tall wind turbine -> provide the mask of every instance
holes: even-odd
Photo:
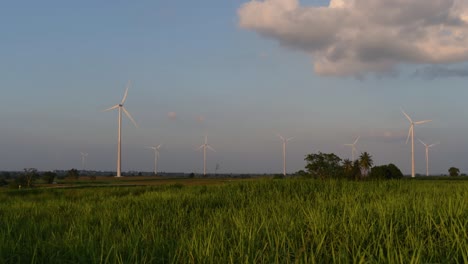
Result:
[[[116,177],[121,177],[121,132],[122,114],[122,110],[137,128],[138,127],[135,121],[127,110],[125,109],[124,104],[127,97],[129,86],[130,88],[131,82],[129,81],[126,88],[123,98],[120,103],[113,106],[103,111],[108,111],[116,109],[118,109],[118,140],[117,161],[117,173]]]
[[[430,148],[440,143],[436,143],[428,145],[418,138],[418,139],[425,147],[426,166],[426,176],[429,176],[429,148]]]
[[[287,138],[287,139],[282,136],[283,135],[277,134],[278,137],[282,140],[283,152],[283,175],[286,176],[286,148],[287,142],[293,139],[293,137]]]
[[[410,122],[410,126],[406,143],[407,144],[410,137],[411,135],[412,154],[412,175],[413,179],[415,176],[415,171],[414,152],[414,125],[417,125],[427,123],[433,121],[431,120],[425,120],[421,121],[413,122],[409,115],[404,112],[402,108],[401,110],[402,112]]]
[[[153,149],[154,151],[154,174],[157,175],[157,164],[160,153],[160,151],[159,150],[162,145],[162,144],[157,145],[159,146],[148,147],[146,148]]]
[[[81,155],[82,169],[84,171],[86,167],[85,168],[86,163],[86,159],[88,155],[88,153],[80,152]]]
[[[205,138],[205,143],[200,146],[197,150],[202,149],[203,149],[204,163],[203,171],[204,169],[204,175],[206,175],[206,149],[209,149],[213,151],[213,152],[217,152],[208,144],[207,137],[206,135]]]
[[[356,145],[360,137],[359,135],[352,144],[344,144],[344,145],[353,147],[352,148],[352,160],[354,163],[355,157],[355,152],[357,155],[357,152]]]

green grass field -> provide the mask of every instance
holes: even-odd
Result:
[[[0,259],[2,263],[332,263],[468,263],[468,181],[421,181],[409,180],[372,182],[326,181],[301,179],[232,181],[222,180],[210,185],[196,184],[197,180],[181,179],[163,184],[128,187],[85,187],[70,189],[3,190],[0,194]]]

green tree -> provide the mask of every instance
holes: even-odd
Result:
[[[387,166],[389,173],[386,177],[388,179],[400,179],[404,177],[403,173],[401,171],[397,166],[392,163],[391,163],[387,165]]]
[[[304,170],[300,170],[294,173],[295,176],[304,177],[309,177],[310,175],[306,172]]]
[[[43,172],[42,178],[46,183],[51,184],[55,181],[54,180],[57,176],[57,174],[53,172],[49,171],[44,173]]]
[[[363,177],[364,176],[368,176],[368,174],[373,164],[372,156],[368,153],[367,152],[363,152],[360,156],[359,160],[359,164],[362,170]]]
[[[450,167],[448,170],[450,176],[454,177],[455,176],[459,176],[460,172],[460,170],[458,168],[454,167]]]
[[[377,166],[373,167],[368,177],[372,179],[398,179],[403,177],[403,175],[401,171],[398,167],[393,164],[387,164],[389,165],[385,165]]]
[[[362,174],[360,165],[359,160],[355,160],[353,163],[352,170],[350,175],[350,179],[356,180],[360,180],[362,178]]]
[[[345,173],[348,173],[352,171],[353,163],[352,161],[348,159],[344,159],[342,163],[342,166]]]
[[[1,177],[6,180],[10,179],[11,177],[11,173],[6,171],[5,171],[1,173]]]
[[[339,177],[344,174],[342,172],[342,167],[340,166],[341,160],[338,156],[332,153],[324,153],[320,152],[317,154],[308,154],[305,159],[307,163],[305,168],[307,172],[314,176],[322,179],[329,178],[335,178]]]
[[[24,186],[29,188],[32,187],[34,182],[39,176],[37,169],[33,168],[25,168],[23,172],[16,180],[16,181],[18,184],[19,185]]]
[[[67,177],[72,179],[76,179],[76,181],[79,177],[79,173],[78,170],[73,168],[74,169],[72,169],[68,171],[67,172]]]

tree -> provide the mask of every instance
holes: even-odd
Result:
[[[310,177],[310,175],[306,172],[304,170],[300,170],[294,173],[295,176],[304,177]]]
[[[359,160],[359,164],[363,171],[363,176],[367,176],[371,167],[373,166],[373,162],[372,157],[369,153],[365,152],[363,152],[360,156]]]
[[[51,184],[55,181],[54,180],[57,176],[57,174],[53,172],[49,171],[44,173],[43,172],[42,178],[46,183]]]
[[[308,154],[305,159],[307,163],[305,168],[307,172],[316,177],[320,177],[321,179],[330,178],[334,178],[338,177],[342,175],[342,168],[340,165],[341,159],[336,155],[332,153],[324,153],[320,152],[317,154]]]
[[[1,173],[2,176],[1,177],[6,180],[11,178],[11,173],[9,172],[5,171]]]
[[[389,173],[386,177],[388,179],[400,179],[404,177],[403,173],[401,171],[397,166],[392,163],[391,163],[387,165],[387,166]]]
[[[458,168],[454,167],[450,167],[448,170],[450,176],[455,177],[455,176],[459,176],[460,172],[460,170]]]
[[[78,170],[73,168],[74,169],[72,169],[68,171],[67,172],[67,177],[71,178],[72,179],[76,179],[76,181],[79,177],[79,173]]]
[[[23,185],[29,188],[33,186],[33,182],[37,179],[39,175],[37,169],[33,168],[25,168],[22,175],[20,175],[17,179],[17,181],[19,185]]]
[[[355,160],[353,164],[352,169],[350,176],[350,179],[359,180],[362,178],[362,174],[360,165],[359,160]]]
[[[393,164],[387,164],[389,165],[385,165],[377,166],[373,167],[369,175],[369,178],[374,179],[398,179],[403,177],[403,175],[401,171],[398,167]]]
[[[345,173],[350,173],[352,171],[353,163],[352,161],[348,159],[344,159],[342,163],[342,166]]]

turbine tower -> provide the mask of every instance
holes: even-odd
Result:
[[[431,120],[425,120],[421,121],[413,122],[409,115],[404,112],[402,108],[401,110],[402,112],[410,122],[410,126],[406,143],[407,144],[410,137],[411,135],[412,155],[411,159],[412,165],[412,175],[411,177],[415,178],[415,171],[414,152],[414,125],[417,125],[427,123],[433,121]]]
[[[131,82],[129,81],[126,88],[123,98],[120,103],[113,106],[103,111],[108,111],[116,109],[118,109],[118,134],[117,165],[117,173],[116,177],[121,177],[121,132],[122,114],[122,110],[126,115],[136,127],[138,127],[135,121],[127,110],[125,109],[124,104],[127,97],[129,86],[130,88]]]
[[[86,164],[86,159],[88,155],[88,153],[80,152],[81,156],[82,167],[82,171],[83,171],[87,168],[85,166]]]
[[[430,148],[440,143],[436,143],[428,145],[418,138],[418,139],[425,147],[426,166],[426,176],[429,176],[429,148]]]
[[[287,139],[282,136],[283,135],[277,134],[278,137],[282,140],[283,152],[283,175],[286,176],[286,148],[287,142],[293,139],[292,137]]]
[[[208,144],[207,137],[206,135],[205,138],[205,143],[200,146],[200,147],[196,150],[203,149],[204,163],[203,170],[203,172],[204,170],[203,175],[206,175],[206,149],[209,149],[213,151],[213,152],[217,152]]]
[[[350,146],[351,146],[352,150],[352,160],[354,163],[355,157],[355,152],[357,155],[357,152],[356,145],[360,137],[359,135],[352,144],[345,144],[343,145]]]
[[[159,150],[162,145],[162,144],[157,145],[159,146],[148,147],[146,148],[153,149],[154,151],[154,174],[157,175],[157,165],[158,159],[160,155],[160,151]]]

